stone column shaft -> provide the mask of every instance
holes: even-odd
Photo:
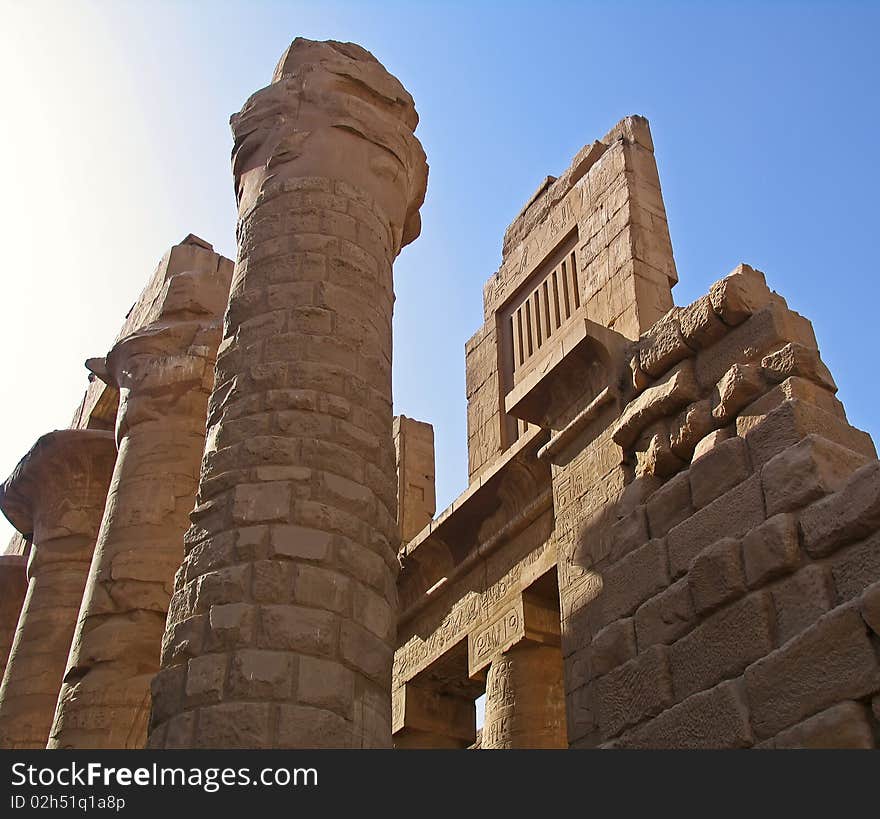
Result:
[[[412,132],[417,120],[411,98],[368,52],[352,44],[297,41],[281,59],[272,84],[253,96],[232,122],[236,141],[233,162],[239,208],[238,256],[218,359],[198,499],[170,607],[161,671],[154,680],[150,743],[151,747],[390,747],[390,678],[396,616],[396,476],[392,436],[391,375],[392,262],[402,245],[416,237],[426,177],[424,155]]]
[[[121,390],[117,426],[119,452],[57,707],[49,748],[143,748],[146,742],[150,705],[150,682],[159,668],[161,645],[174,578],[183,558],[183,540],[195,498],[204,441],[208,398],[213,384],[213,370],[233,265],[191,236],[167,255],[166,281],[153,322],[119,341],[105,358],[88,362],[98,375]],[[187,260],[185,270],[175,270],[177,257]]]
[[[0,491],[0,509],[23,534],[34,534],[28,565],[28,588],[0,689],[0,748],[45,748],[90,563],[116,453],[112,433],[92,430],[62,430],[43,436],[21,462]]]
[[[527,641],[521,641],[493,659],[487,677],[485,716],[481,740],[481,749],[551,748],[567,748],[562,650],[555,646],[533,644]]]

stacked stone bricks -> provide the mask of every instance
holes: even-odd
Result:
[[[583,565],[592,579],[570,604],[568,665],[569,737],[573,747],[875,747],[871,708],[877,709],[880,680],[877,651],[880,590],[880,468],[870,437],[849,425],[830,374],[820,359],[811,325],[767,288],[762,274],[744,264],[693,304],[672,310],[639,340],[627,372],[629,400],[611,432],[636,473],[617,503],[613,526],[582,533]]]
[[[217,364],[198,499],[168,618],[161,671],[153,683],[152,747],[383,747],[391,744],[390,678],[396,621],[397,488],[392,430],[391,374],[392,262],[402,247],[419,233],[418,209],[424,196],[427,170],[423,151],[412,133],[418,120],[410,95],[369,53],[354,44],[295,41],[278,65],[272,84],[253,96],[233,120],[239,251]]]

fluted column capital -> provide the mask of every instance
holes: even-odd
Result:
[[[69,429],[54,431],[40,437],[31,449],[21,460],[0,488],[0,509],[18,531],[32,536],[36,545],[61,537],[86,536],[93,543],[99,524],[116,456],[116,449],[113,434],[108,431]]]

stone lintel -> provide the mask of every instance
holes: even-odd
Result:
[[[584,373],[596,364],[604,368],[609,377],[616,371],[615,362],[619,361],[627,341],[622,335],[585,318],[576,323],[557,340],[553,342],[553,348],[540,359],[540,367],[536,367],[526,374],[505,397],[505,411],[515,417],[545,428],[551,427],[555,418],[566,410],[571,390],[564,388],[571,382],[584,383]]]
[[[476,678],[488,667],[494,658],[522,641],[527,641],[535,644],[559,646],[561,642],[560,612],[545,601],[526,594],[520,594],[487,623],[472,631],[468,636],[468,665],[471,678]]]

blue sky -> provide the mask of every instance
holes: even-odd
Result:
[[[235,212],[230,169],[228,116],[269,79],[276,61],[293,36],[354,40],[371,50],[410,89],[422,119],[418,130],[431,166],[422,237],[403,252],[396,265],[395,410],[435,424],[439,507],[450,503],[467,483],[464,344],[482,322],[481,288],[499,264],[502,232],[543,177],[561,172],[577,150],[630,112],[644,114],[651,122],[680,281],[674,292],[677,304],[687,304],[742,260],[765,271],[769,284],[813,322],[824,358],[835,375],[852,423],[878,435],[875,408],[880,392],[874,373],[878,300],[876,245],[880,172],[877,161],[878,3],[523,3],[17,2],[3,1],[0,84],[8,119],[0,146],[8,168],[0,233],[5,255],[0,302],[0,350],[6,372],[0,410],[0,472],[7,474],[40,433],[67,425],[86,383],[83,359],[106,352],[127,310],[165,249],[192,231],[233,257]]]

